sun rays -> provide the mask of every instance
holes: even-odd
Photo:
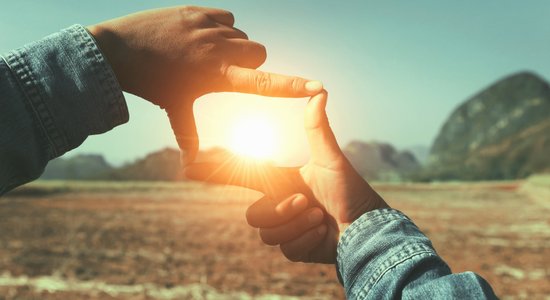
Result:
[[[232,151],[241,156],[249,158],[265,160],[272,160],[275,155],[278,151],[278,135],[273,121],[265,116],[249,115],[239,119],[233,126],[231,134],[230,147]]]

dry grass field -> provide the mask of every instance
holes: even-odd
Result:
[[[261,243],[255,230],[246,225],[244,214],[246,207],[259,194],[241,189],[186,182],[172,183],[35,182],[0,199],[0,299],[339,299],[344,297],[333,266],[289,263],[285,260],[276,247],[268,247]],[[536,177],[525,181],[503,182],[427,184],[381,184],[375,185],[391,206],[406,212],[433,241],[437,250],[456,272],[471,270],[480,274],[492,284],[498,296],[504,299],[550,299],[550,177]]]

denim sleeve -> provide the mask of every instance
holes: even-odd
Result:
[[[100,51],[93,38],[83,26],[75,25],[33,43],[0,56],[0,195],[17,186],[23,184],[39,177],[48,161],[80,145],[89,135],[103,133],[118,125],[128,121],[128,110],[119,84],[110,66]]]
[[[337,265],[337,271],[340,279],[344,286],[347,299],[493,299],[497,298],[489,284],[477,274],[470,272],[453,274],[448,266],[437,254],[430,241],[409,218],[400,212],[392,209],[380,209],[366,213],[350,225],[343,234],[338,244]]]

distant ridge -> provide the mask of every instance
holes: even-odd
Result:
[[[179,150],[172,148],[166,148],[151,153],[140,159],[117,168],[113,167],[106,162],[102,155],[94,154],[83,154],[68,158],[59,158],[52,161],[48,164],[41,179],[52,180],[50,179],[65,180],[110,180],[123,181],[127,180],[142,181],[174,181],[183,179],[181,172],[179,157]],[[206,161],[217,162],[223,161],[233,154],[221,148],[213,148],[201,151],[197,155],[196,162]]]
[[[107,163],[103,156],[98,154],[80,154],[70,158],[60,158],[50,161],[40,179],[64,179],[85,180],[92,179],[107,173],[113,169],[111,165]]]
[[[110,166],[101,155],[77,155],[71,158],[59,158],[49,163],[41,179],[76,180],[104,180],[127,181],[175,181],[184,179],[181,173],[179,158],[179,149],[166,148],[149,154],[142,158],[117,168]],[[350,161],[362,176],[371,180],[390,181],[400,181],[406,178],[410,172],[417,169],[419,165],[413,154],[407,151],[400,152],[388,143],[352,141],[343,151]],[[223,162],[235,154],[218,147],[200,151],[197,155],[195,162]]]
[[[148,154],[145,158],[137,160],[134,163],[128,164],[120,168],[113,170],[107,175],[103,177],[107,179],[122,180],[159,181],[175,181],[184,179],[182,172],[180,161],[180,153],[178,149],[170,148],[166,148],[159,151]],[[217,147],[198,152],[195,162],[201,162],[205,161],[214,162],[221,162],[233,154],[222,148]]]
[[[103,179],[120,180],[149,181],[174,181],[182,178],[180,163],[180,157],[179,150],[170,148],[166,148],[159,151],[154,152],[147,155],[143,158],[139,159],[134,162],[112,170],[100,177]]]
[[[351,141],[343,150],[345,155],[360,175],[369,180],[388,181],[400,181],[405,180],[414,172],[419,170],[420,165],[413,154],[409,151],[398,151],[391,145],[387,143],[375,142],[369,142]]]
[[[389,181],[414,180],[430,181],[435,180],[495,180],[524,178],[532,174],[550,172],[550,85],[538,75],[530,72],[520,72],[506,77],[494,83],[473,96],[456,108],[441,128],[431,148],[425,166],[421,168],[418,161],[410,151],[398,151],[391,145],[386,143],[353,141],[342,150],[360,174],[368,180]],[[41,178],[46,179],[76,179],[172,181],[182,179],[179,161],[179,153],[177,149],[166,148],[118,168],[111,167],[101,155],[78,155],[71,158],[60,158],[50,162]],[[198,153],[197,161],[222,161],[233,155],[228,151],[218,147]],[[415,150],[421,158],[426,150],[419,148]]]

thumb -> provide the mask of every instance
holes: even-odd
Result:
[[[323,90],[323,86],[321,82],[317,81],[311,81],[303,78],[270,73],[257,70],[244,68],[232,65],[225,70],[225,76],[233,92],[238,92],[256,94],[273,97],[305,97],[315,95]]]
[[[195,121],[193,111],[193,103],[191,102],[175,108],[167,109],[167,113],[170,121],[171,126],[180,150],[180,161],[183,167],[184,167],[193,161],[198,150],[199,144]]]
[[[310,146],[312,159],[320,163],[328,163],[343,157],[343,155],[329,124],[325,109],[327,101],[328,95],[326,90],[323,90],[322,92],[314,96],[309,100],[305,109],[305,116],[304,120],[306,133]]]

